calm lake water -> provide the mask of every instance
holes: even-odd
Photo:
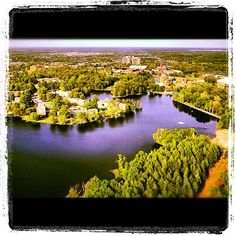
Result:
[[[38,124],[26,123],[18,119],[12,119],[8,121],[8,140],[10,184],[9,188],[14,197],[65,197],[68,192],[69,187],[87,180],[95,175],[101,178],[112,178],[110,170],[116,168],[115,161],[118,153],[123,153],[130,159],[140,150],[149,151],[156,146],[151,136],[157,128],[168,128],[195,127],[199,133],[203,133],[213,136],[216,128],[216,121],[214,118],[172,101],[171,97],[165,96],[157,96],[151,97],[147,95],[135,99],[140,99],[143,106],[143,110],[125,118],[81,126],[76,125],[70,126],[64,126],[44,124]],[[110,98],[110,94],[102,93],[98,95],[100,99]],[[182,121],[184,124],[177,123]]]

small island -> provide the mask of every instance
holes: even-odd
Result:
[[[87,100],[79,98],[71,98],[68,91],[59,91],[53,92],[52,90],[49,94],[49,98],[43,101],[39,99],[37,93],[34,93],[32,100],[34,104],[29,108],[27,109],[26,114],[22,114],[18,109],[21,104],[19,103],[13,103],[12,110],[9,110],[8,114],[14,116],[21,117],[23,121],[64,125],[82,124],[99,121],[118,118],[123,117],[127,114],[142,110],[142,106],[139,100],[135,101],[132,99],[117,99],[119,98],[111,99],[99,100],[98,95],[93,95],[91,99]],[[22,99],[21,95],[20,102]]]

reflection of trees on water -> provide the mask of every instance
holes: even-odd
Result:
[[[59,134],[64,135],[62,136],[67,136],[67,135],[69,132],[73,127],[74,126],[67,125],[63,125],[51,124],[50,127],[50,132],[53,133],[55,133],[58,129]]]
[[[95,130],[97,128],[103,128],[104,126],[104,122],[102,121],[98,121],[100,122],[94,122],[82,124],[79,124],[77,127],[78,132],[82,133],[86,133],[86,132]]]
[[[217,121],[217,118],[211,116],[199,111],[192,108],[188,106],[175,101],[172,101],[174,106],[181,112],[183,112],[188,114],[195,118],[198,122],[205,123],[212,121]]]
[[[110,127],[113,128],[120,125],[124,124],[125,120],[125,118],[124,117],[121,117],[117,118],[113,118],[108,120],[108,122],[107,122]]]
[[[163,95],[161,94],[151,94],[151,92],[148,96],[148,99],[151,100],[155,98],[156,97],[161,97]]]
[[[58,125],[52,124],[50,126],[50,131],[54,133],[56,130],[56,126]]]
[[[73,127],[74,126],[66,125],[57,125],[56,127],[60,134],[64,136],[66,136]]]
[[[26,122],[21,119],[22,118],[16,117],[10,117],[7,119],[7,123],[8,127],[19,127],[25,129],[31,129],[35,131],[36,131],[40,130],[41,126],[39,123],[33,122]]]
[[[36,131],[40,130],[41,126],[39,123],[28,122],[30,123],[28,123],[30,127],[30,128]]]
[[[149,94],[148,97],[149,100],[151,100],[155,98],[156,96],[157,95]]]
[[[144,94],[140,95],[130,95],[125,97],[125,99],[129,99],[138,100],[142,98],[142,97],[146,95]],[[122,98],[121,97],[121,99],[122,99]]]
[[[154,149],[158,149],[163,145],[157,144],[159,143],[154,143],[152,146],[152,150]]]
[[[133,112],[132,113],[126,114],[125,117],[122,117],[111,119],[108,120],[108,125],[112,128],[119,126],[127,122],[132,119],[133,119],[133,118],[135,115]]]

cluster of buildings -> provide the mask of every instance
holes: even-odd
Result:
[[[138,57],[130,56],[124,56],[121,60],[122,63],[125,64],[140,65],[141,61],[142,60]]]
[[[65,98],[70,102],[69,113],[73,116],[74,116],[80,112],[84,112],[96,114],[97,113],[99,108],[104,110],[108,109],[109,99],[102,100],[98,100],[97,102],[98,109],[95,109],[88,109],[83,107],[84,103],[87,102],[85,99],[75,98],[70,98],[69,95],[70,92],[68,91],[63,91],[59,90],[51,93],[58,94],[60,97]],[[46,116],[49,109],[50,110],[51,108],[51,103],[48,101],[43,102],[43,101],[39,99],[37,94],[36,92],[32,98],[33,101],[36,105],[36,111],[38,115],[42,116]],[[126,106],[125,104],[117,101],[115,105],[118,106],[116,107],[124,111],[126,110]]]
[[[176,74],[183,73],[179,70],[174,70],[170,67],[164,66],[161,66],[157,67],[151,70],[157,75],[162,76],[173,74]]]
[[[160,86],[168,87],[172,85],[174,85],[178,87],[192,87],[193,83],[194,82],[185,78],[179,77],[168,76],[170,77],[156,77],[155,79],[155,83]]]

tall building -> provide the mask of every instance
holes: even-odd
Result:
[[[140,65],[140,58],[136,57],[132,57],[131,60],[133,65]]]
[[[140,64],[140,58],[132,56],[126,56],[122,58],[121,62],[124,64],[141,65]]]
[[[122,58],[122,63],[125,64],[130,64],[131,62],[131,57],[130,56],[126,56]]]

